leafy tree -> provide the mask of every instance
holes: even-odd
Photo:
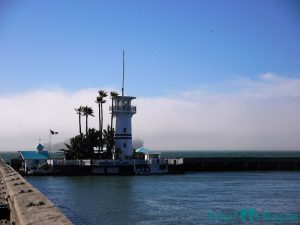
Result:
[[[111,128],[108,124],[107,129],[104,129],[103,132],[104,143],[105,143],[107,151],[107,158],[111,159],[112,157],[112,151],[114,147],[115,142],[114,139],[114,134],[115,132],[113,128]]]
[[[83,159],[85,155],[84,153],[85,151],[85,139],[80,135],[79,135],[70,139],[70,144],[65,144],[66,149],[61,149],[61,151],[63,151],[67,160],[72,159]]]
[[[90,158],[93,158],[94,157],[94,146],[95,147],[99,146],[99,134],[100,132],[93,128],[88,130],[88,136],[86,138],[88,142],[88,146],[89,144],[90,148],[93,148],[92,154],[93,153],[91,156],[93,156],[93,157]]]
[[[65,144],[66,149],[61,149],[65,154],[66,159],[90,159],[94,158],[94,147],[97,147],[99,144],[99,139],[98,141],[99,136],[99,132],[93,128],[88,130],[88,134],[84,136],[78,135],[70,139],[70,144]]]

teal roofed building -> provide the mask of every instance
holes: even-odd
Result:
[[[144,155],[144,157],[142,157],[146,160],[151,160],[156,159],[156,160],[160,158],[160,152],[150,150],[146,148],[142,147],[135,150],[135,152]]]
[[[146,148],[142,147],[135,150],[138,154],[139,153],[148,154],[152,151]]]
[[[46,159],[46,160],[50,159],[49,153],[46,151],[41,152],[33,151],[19,151],[20,155],[23,160],[42,160]]]
[[[19,151],[21,162],[22,160],[21,172],[22,172],[26,173],[24,174],[45,173],[44,169],[45,165],[47,165],[50,158],[49,152],[47,151],[43,151],[44,147],[43,145],[39,144],[34,151],[29,151],[23,150],[25,151]]]
[[[43,151],[44,147],[43,145],[39,143],[37,147],[36,146],[37,151]]]

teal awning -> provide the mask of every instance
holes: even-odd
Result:
[[[152,151],[146,148],[142,147],[135,150],[137,151],[135,152],[139,153],[148,154],[152,152]]]

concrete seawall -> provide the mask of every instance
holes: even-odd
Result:
[[[49,199],[29,183],[11,167],[6,164],[1,158],[0,161],[0,187],[1,189],[0,202],[3,206],[0,210],[1,219],[3,224],[28,225],[47,225],[51,224],[56,225],[70,225],[72,224]],[[7,208],[5,202],[9,208],[8,215],[7,212]]]
[[[184,158],[184,171],[254,171],[267,170],[271,171],[288,170],[290,171],[295,170],[300,170],[300,157],[199,157],[197,158]]]

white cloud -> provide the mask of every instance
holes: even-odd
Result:
[[[222,92],[214,92],[208,91],[211,87],[177,93],[167,97],[151,98],[138,97],[134,103],[137,107],[138,112],[133,118],[133,136],[144,140],[145,145],[153,149],[186,150],[190,149],[199,150],[300,150],[300,79],[290,79],[269,73],[260,76],[258,80],[239,78],[224,84],[218,85],[214,88],[222,87]],[[62,141],[78,133],[78,120],[74,109],[80,105],[89,105],[94,108],[96,117],[90,119],[90,126],[97,127],[97,106],[94,102],[98,89],[88,89],[71,92],[59,89],[33,91],[18,95],[0,97],[0,122],[1,126],[0,133],[0,151],[9,150],[32,149],[41,137],[43,142],[48,142],[49,128],[58,131],[59,135],[53,137],[55,142]],[[106,104],[104,120],[109,123],[108,104]]]

